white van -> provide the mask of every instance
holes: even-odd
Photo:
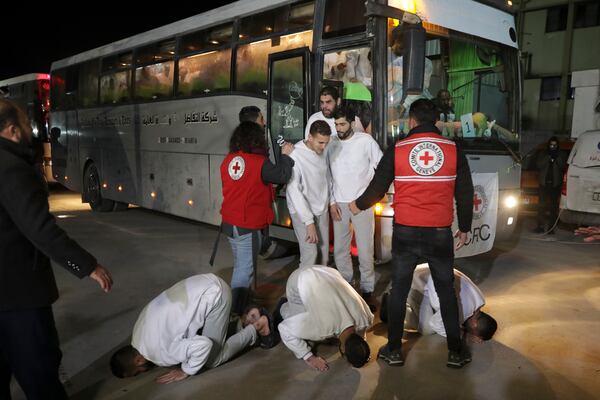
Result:
[[[600,225],[600,130],[585,132],[579,136],[568,158],[568,168],[565,174],[560,205],[561,211],[560,218],[563,222],[580,225]]]

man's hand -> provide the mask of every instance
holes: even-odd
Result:
[[[286,142],[281,146],[281,150],[282,154],[288,155],[288,156],[293,152],[294,148],[294,146],[290,143]]]
[[[269,324],[267,316],[263,315],[256,321],[253,324],[257,332],[260,336],[266,336],[270,334],[271,333],[270,331]]]
[[[162,375],[156,379],[156,382],[160,384],[168,384],[173,382],[180,381],[187,378],[189,375],[184,372],[181,368],[177,368],[163,375]]]
[[[314,244],[318,243],[318,236],[315,224],[313,223],[311,224],[306,226],[307,232],[306,239],[305,239],[307,243],[314,243]]]
[[[330,214],[333,220],[336,221],[341,221],[342,216],[341,214],[341,210],[337,203],[334,203],[330,205]]]
[[[329,368],[328,364],[323,358],[313,355],[312,355],[307,359],[305,361],[311,368],[321,372],[327,371]]]
[[[454,235],[455,238],[458,238],[458,242],[457,242],[455,247],[455,251],[459,249],[464,246],[467,240],[467,234],[466,232],[462,232],[459,230],[458,229]]]
[[[89,275],[91,279],[97,281],[102,290],[106,292],[110,291],[113,283],[112,277],[109,271],[99,264],[98,264],[92,273]]]
[[[578,228],[574,231],[575,235],[590,235],[584,239],[585,242],[591,242],[593,241],[600,240],[600,226],[590,226],[586,227],[582,227]]]
[[[353,215],[356,215],[362,211],[357,207],[357,206],[355,201],[351,201],[353,202],[349,203],[349,208]]]

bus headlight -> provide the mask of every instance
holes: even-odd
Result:
[[[517,196],[513,195],[509,195],[505,197],[504,198],[504,205],[505,207],[510,209],[515,208],[518,204],[518,200]]]
[[[379,216],[380,215],[381,215],[383,209],[383,205],[380,203],[376,203],[375,207],[374,205],[375,214]]]

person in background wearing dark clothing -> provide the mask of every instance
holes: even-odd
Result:
[[[404,358],[401,350],[407,299],[416,266],[419,262],[428,262],[440,304],[443,323],[447,334],[448,356],[447,367],[460,368],[472,360],[468,347],[461,342],[457,299],[454,289],[453,250],[463,246],[471,229],[474,193],[471,175],[466,158],[454,142],[443,137],[435,126],[439,114],[433,102],[427,99],[417,99],[411,106],[409,113],[409,125],[411,129],[408,136],[387,149],[379,163],[374,176],[364,193],[350,205],[351,211],[355,214],[370,207],[383,197],[392,182],[394,182],[394,221],[392,243],[392,263],[393,267],[392,288],[388,302],[388,343],[380,349],[378,357],[384,359],[389,365],[400,366],[404,364]],[[453,197],[456,201],[459,231],[455,233],[459,243],[454,247],[450,228],[453,220]]]
[[[263,115],[260,109],[256,106],[245,106],[240,110],[239,115],[239,122],[249,121],[254,122],[261,126],[264,130],[265,124],[265,120]]]
[[[437,94],[436,98],[433,101],[437,108],[439,115],[440,121],[445,122],[450,122],[454,121],[455,113],[453,107],[453,103],[451,95],[449,91],[445,89],[440,89]]]
[[[48,193],[40,173],[34,168],[31,149],[32,130],[26,114],[14,102],[0,98],[0,399],[10,399],[10,381],[13,374],[28,399],[66,399],[67,395],[59,379],[58,370],[62,355],[51,306],[59,296],[49,257],[79,278],[88,276],[96,281],[106,293],[112,288],[112,278],[110,272],[97,263],[95,258],[66,235],[49,212]]]
[[[559,149],[559,143],[557,137],[554,136],[549,139],[546,149],[538,154],[536,162],[536,166],[539,173],[539,196],[537,226],[534,232],[541,233],[548,231],[549,234],[554,234],[554,228],[557,217],[564,171],[566,166],[566,159]]]
[[[290,179],[294,162],[289,156],[293,150],[293,145],[284,142],[281,149],[282,155],[278,165],[272,164],[268,157],[268,149],[264,129],[255,122],[243,121],[234,131],[230,140],[229,153],[220,166],[223,197],[221,211],[223,232],[227,235],[232,249],[234,264],[231,283],[232,293],[232,311],[240,315],[250,300],[250,286],[256,269],[257,259],[262,243],[265,243],[268,235],[267,229],[273,220],[274,214],[271,206],[274,199],[274,192],[271,184],[285,184]]]

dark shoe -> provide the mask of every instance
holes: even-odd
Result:
[[[472,360],[471,354],[469,348],[466,346],[464,344],[460,352],[453,351],[449,351],[448,356],[447,367],[454,368],[461,368],[465,365],[471,362]]]
[[[400,349],[390,350],[387,344],[380,348],[378,355],[378,357],[384,360],[388,365],[393,366],[404,366],[404,358],[402,353]]]
[[[242,287],[232,288],[232,300],[231,311],[241,317],[246,308],[252,300],[252,292],[247,288]]]
[[[373,313],[375,313],[377,309],[376,305],[374,302],[375,299],[371,292],[363,292],[362,295],[362,297],[369,307],[370,311]]]

